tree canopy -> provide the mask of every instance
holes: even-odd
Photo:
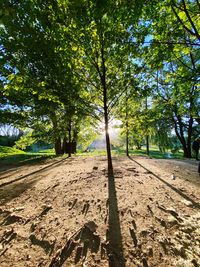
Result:
[[[166,131],[159,128],[167,129],[168,134],[175,132],[184,150],[184,156],[191,157],[191,141],[199,135],[200,109],[199,93],[200,59],[200,6],[199,1],[179,0],[155,0],[150,2],[115,0],[104,1],[100,0],[63,1],[55,0],[51,1],[29,0],[24,1],[12,0],[5,0],[0,13],[0,53],[1,61],[0,122],[31,129],[33,136],[43,138],[54,143],[57,155],[65,152],[66,143],[76,142],[83,125],[88,129],[88,125],[94,125],[94,120],[100,121],[104,118],[108,160],[108,169],[112,171],[112,163],[110,147],[109,122],[111,118],[116,117],[122,120],[127,138],[133,136],[139,140],[139,135],[145,135],[148,144],[148,137],[155,133],[163,143]],[[128,154],[128,138],[127,140],[127,156]]]

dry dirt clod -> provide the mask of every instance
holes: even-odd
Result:
[[[143,237],[145,237],[150,234],[150,232],[146,230],[144,230],[140,232],[140,236]]]
[[[192,202],[190,201],[184,200],[180,201],[185,204],[185,205],[189,207],[189,206],[193,206]]]
[[[31,258],[31,256],[29,255],[27,255],[26,259],[28,262]]]
[[[176,178],[174,174],[172,174],[171,177],[172,180],[175,180]]]
[[[9,229],[6,229],[4,232],[4,236],[8,237],[10,235],[14,232],[13,228]]]
[[[88,221],[90,222],[85,223],[85,225],[92,233],[95,232],[98,226],[92,221]]]
[[[16,206],[15,211],[20,211],[24,210],[24,207],[17,207]]]
[[[9,225],[17,222],[21,222],[25,221],[23,217],[22,219],[22,217],[15,214],[11,214],[9,215],[5,218],[5,219],[3,223],[3,225]]]
[[[52,206],[50,205],[46,205],[48,206],[44,205],[44,209],[43,210],[39,216],[40,217],[41,217],[47,214],[48,211],[52,209]]]
[[[98,170],[98,166],[94,166],[93,169],[94,170]]]

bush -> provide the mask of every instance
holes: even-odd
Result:
[[[16,140],[17,142],[18,138],[14,136],[0,136],[0,145],[2,146],[6,146],[10,147],[14,146]]]

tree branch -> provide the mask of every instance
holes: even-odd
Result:
[[[185,13],[192,27],[193,28],[197,38],[200,40],[200,36],[196,28],[195,24],[194,24],[188,11],[185,3],[185,0],[182,0],[182,1],[184,8]]]
[[[200,11],[200,4],[198,0],[196,0],[197,5]]]
[[[180,18],[177,13],[174,7],[175,6],[174,2],[171,6],[172,10],[174,13],[177,19],[184,29],[191,34],[191,35],[196,36],[196,33],[192,31],[187,27],[186,26]]]

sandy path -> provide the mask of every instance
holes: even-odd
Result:
[[[158,160],[141,157],[135,157],[131,159],[122,156],[113,158],[114,176],[108,180],[106,158],[101,156],[98,157],[77,157],[65,160],[50,167],[38,165],[19,169],[17,173],[11,172],[9,177],[9,172],[0,174],[0,182],[6,186],[0,187],[1,200],[0,219],[0,266],[98,266],[102,267],[111,266],[164,266],[198,266],[200,257],[200,178],[197,172],[197,162],[191,161]],[[21,177],[23,178],[14,183],[4,184]],[[26,174],[36,172],[30,176]]]

